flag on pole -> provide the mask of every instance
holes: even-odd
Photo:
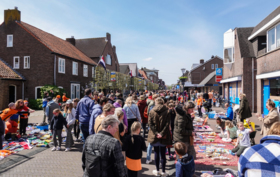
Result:
[[[131,69],[129,73],[130,77],[132,77],[132,71]]]
[[[100,60],[97,65],[101,64],[104,69],[106,70],[106,66],[103,55],[102,56]]]

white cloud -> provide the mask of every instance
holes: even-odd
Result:
[[[148,61],[152,60],[152,57],[147,58],[143,59],[144,61]]]

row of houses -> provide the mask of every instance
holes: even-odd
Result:
[[[0,109],[6,108],[9,102],[13,102],[18,99],[36,99],[41,97],[40,88],[45,85],[54,85],[64,89],[67,93],[68,97],[73,98],[80,98],[83,94],[84,88],[92,88],[92,90],[102,90],[106,92],[109,89],[119,89],[115,87],[109,87],[113,85],[105,79],[103,83],[97,83],[100,81],[97,77],[100,73],[97,65],[102,55],[106,63],[107,72],[104,72],[104,78],[112,72],[119,76],[128,75],[132,74],[126,81],[125,87],[121,87],[123,91],[127,90],[146,89],[158,89],[159,86],[164,87],[164,82],[159,80],[157,69],[138,68],[137,63],[120,63],[116,51],[116,46],[112,45],[110,33],[106,33],[106,37],[81,39],[77,39],[73,36],[65,40],[22,21],[21,20],[21,12],[16,8],[11,10],[9,9],[4,11],[4,21],[0,26],[0,87],[1,91],[0,96]],[[142,87],[137,87],[130,77],[135,77],[144,81]]]
[[[216,68],[216,62],[217,64],[217,68],[223,68],[223,79],[217,84],[222,95],[232,103],[239,104],[239,94],[242,93],[246,94],[248,100],[252,111],[265,114],[269,114],[266,108],[266,102],[270,97],[279,107],[280,97],[280,19],[280,6],[254,27],[237,27],[233,29],[230,29],[224,33],[223,40],[224,41],[223,48],[224,54],[223,59],[216,57],[211,58],[206,64],[194,64],[189,73],[189,81],[192,85],[201,82],[196,86],[203,85],[202,79],[208,79],[212,77],[210,68]],[[203,68],[202,70],[197,68]]]

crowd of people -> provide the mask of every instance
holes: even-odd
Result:
[[[195,134],[193,123],[196,108],[199,117],[203,117],[204,110],[210,112],[219,97],[218,92],[213,90],[207,93],[202,93],[194,90],[179,92],[165,90],[159,91],[130,92],[124,100],[122,93],[111,91],[106,95],[102,92],[92,92],[91,89],[85,89],[83,99],[68,99],[64,93],[61,100],[60,95],[54,96],[52,91],[44,93],[43,104],[44,115],[42,125],[48,121],[49,128],[53,135],[54,146],[51,151],[61,151],[62,141],[61,133],[65,126],[66,133],[65,151],[71,151],[71,147],[74,143],[72,132],[73,128],[76,141],[82,141],[84,144],[82,157],[84,176],[91,176],[99,174],[103,177],[122,176],[136,177],[141,168],[142,151],[147,151],[146,164],[152,163],[151,156],[153,148],[155,168],[152,173],[156,176],[168,176],[166,169],[166,154],[171,159],[175,158],[176,166],[176,176],[181,177],[194,175],[196,154],[194,147],[194,140]],[[240,106],[238,114],[239,120],[236,127],[232,122],[234,114],[232,108],[229,103],[224,104],[227,110],[225,117],[216,119],[217,124],[221,129],[221,138],[232,139],[237,139],[233,152],[240,156],[239,167],[239,175],[246,176],[257,173],[257,168],[254,163],[252,152],[258,152],[260,156],[265,156],[264,152],[258,149],[266,149],[266,153],[274,154],[274,159],[263,157],[269,165],[265,166],[263,170],[273,171],[270,163],[274,163],[274,167],[279,167],[279,157],[268,146],[280,148],[280,131],[279,114],[273,101],[269,99],[267,103],[268,115],[263,117],[256,115],[263,125],[261,133],[265,136],[259,145],[251,146],[249,135],[253,130],[248,118],[252,117],[248,101],[245,94],[240,93]],[[29,108],[27,100],[19,100],[15,103],[10,103],[8,108],[1,113],[0,128],[0,136],[5,135],[5,139],[15,138],[18,125],[18,118],[20,115],[20,123],[19,134],[26,135],[26,127],[28,123],[28,115],[35,111]],[[244,119],[251,129],[244,128]],[[171,152],[170,147],[175,148],[175,154]],[[2,147],[2,138],[0,138],[0,150]],[[149,143],[146,148],[145,139]],[[264,163],[258,160],[259,164]],[[62,106],[58,103],[62,101]]]

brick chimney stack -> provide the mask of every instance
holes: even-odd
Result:
[[[16,6],[15,9],[10,9],[12,10],[8,9],[9,10],[4,10],[4,19],[5,25],[6,25],[11,22],[18,21],[20,22],[21,20],[21,13]]]
[[[113,47],[113,52],[116,53],[116,46],[114,44],[113,46],[112,49]]]
[[[203,64],[204,63],[204,59],[200,59],[200,64]]]
[[[111,42],[111,37],[110,33],[106,33],[106,40],[109,42]]]
[[[71,36],[71,38],[66,38],[66,42],[67,41],[73,45],[75,46],[75,40],[74,36]]]

